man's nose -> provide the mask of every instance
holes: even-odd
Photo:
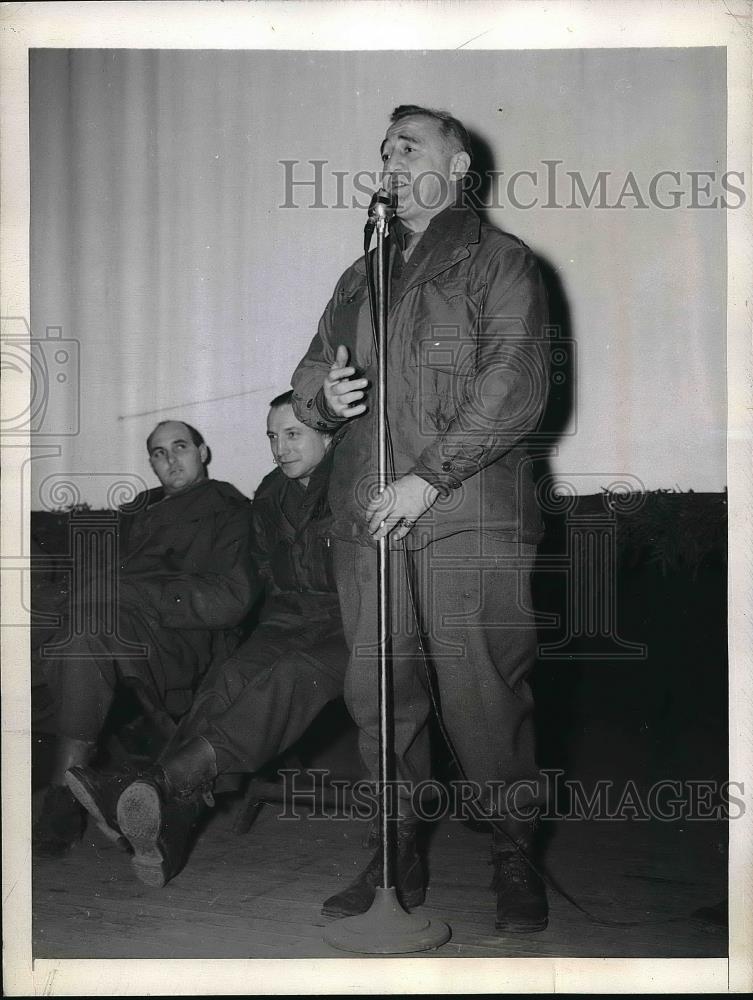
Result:
[[[403,163],[402,158],[399,152],[393,151],[383,163],[383,173],[387,176],[401,172],[403,168]]]

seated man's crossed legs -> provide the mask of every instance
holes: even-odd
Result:
[[[189,705],[194,686],[211,659],[212,635],[207,631],[197,630],[190,632],[161,628],[148,621],[140,610],[123,608],[119,615],[117,640],[110,634],[92,634],[75,637],[75,651],[69,642],[58,652],[54,642],[48,642],[36,652],[55,704],[56,742],[50,781],[33,833],[34,850],[36,854],[58,857],[66,853],[83,834],[86,816],[66,788],[65,775],[71,767],[90,764],[97,752],[99,740],[115,698],[118,684],[123,683],[133,687],[143,695],[144,702],[167,714],[165,706],[170,696],[180,696]],[[58,632],[62,639],[68,630],[64,625]],[[121,650],[116,656],[113,651],[114,641]]]
[[[156,763],[136,779],[127,773],[101,774],[86,766],[74,766],[67,774],[68,787],[111,837],[124,836],[132,848],[134,873],[147,885],[162,886],[185,864],[194,831],[209,802],[213,783],[220,774],[253,773],[283,752],[302,736],[326,704],[341,694],[348,655],[341,629],[330,621],[301,623],[296,627],[271,620],[260,624],[248,640],[227,660],[213,667],[200,687],[191,710],[179,727],[178,733]]]

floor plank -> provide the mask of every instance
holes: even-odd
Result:
[[[162,890],[146,888],[132,876],[129,859],[92,828],[66,858],[56,861],[37,859],[34,865],[34,957],[89,958],[293,958],[345,956],[323,942],[322,899],[348,882],[368,858],[363,822],[277,819],[277,807],[267,805],[247,836],[234,835],[230,813],[216,812],[203,831],[184,870]],[[551,835],[545,858],[550,875],[598,919],[635,922],[636,926],[613,926],[595,923],[550,889],[551,918],[546,932],[525,936],[500,936],[493,931],[494,897],[489,890],[488,837],[448,818],[436,828],[429,849],[431,881],[423,913],[451,924],[452,941],[427,957],[585,956],[592,957],[720,957],[726,954],[726,932],[691,920],[694,908],[715,903],[724,896],[725,858],[718,845],[727,838],[723,824],[559,822]]]

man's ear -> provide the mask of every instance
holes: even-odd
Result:
[[[202,443],[199,447],[199,452],[200,458],[202,465],[206,465],[208,460],[208,449],[206,445]]]
[[[468,171],[471,162],[469,154],[465,151],[459,151],[453,155],[450,164],[450,175],[455,179],[459,181]]]

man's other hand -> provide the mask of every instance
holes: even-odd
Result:
[[[383,493],[370,502],[366,510],[369,531],[376,541],[390,534],[392,540],[400,540],[408,534],[414,524],[437,499],[439,492],[434,486],[415,474],[409,474],[388,485]]]
[[[358,416],[366,411],[366,405],[357,401],[364,398],[368,380],[364,378],[354,378],[356,372],[354,367],[348,365],[348,349],[340,344],[337,349],[335,360],[325,379],[323,388],[325,399],[330,410],[339,418],[343,419]]]

